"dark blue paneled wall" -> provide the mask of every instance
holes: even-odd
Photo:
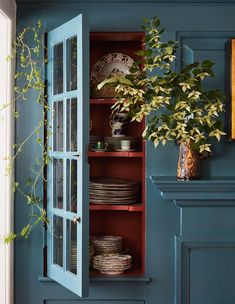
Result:
[[[225,62],[226,54],[224,50],[225,45],[229,38],[235,36],[235,4],[229,1],[223,2],[193,2],[189,1],[180,3],[176,1],[160,3],[153,1],[149,3],[142,1],[131,2],[99,1],[90,2],[62,1],[48,3],[44,1],[40,3],[31,4],[27,1],[18,4],[18,28],[35,23],[38,19],[42,20],[46,29],[50,30],[81,13],[86,13],[89,17],[91,31],[140,31],[141,17],[150,17],[154,14],[160,15],[162,26],[168,30],[167,36],[173,39],[177,38],[190,49],[194,60],[211,59],[216,62],[215,70],[217,77],[215,81],[208,85],[224,90],[225,84]],[[174,144],[155,150],[152,144],[147,144],[147,160],[146,177],[148,186],[147,191],[147,241],[146,264],[146,275],[152,278],[152,282],[147,286],[146,303],[155,304],[174,304],[174,236],[179,234],[179,209],[170,201],[163,201],[158,190],[149,180],[149,175],[175,175],[177,156],[177,148]],[[43,298],[44,288],[37,279],[42,273],[42,230],[38,227],[28,241],[16,241],[15,252],[15,304],[39,304]],[[235,144],[224,139],[214,149],[212,158],[203,162],[203,176],[235,176]],[[32,103],[19,105],[20,116],[16,124],[16,141],[21,142],[32,128],[40,113],[39,108]],[[32,141],[27,144],[26,148],[17,161],[16,172],[17,178],[21,184],[30,175],[29,170],[35,164],[36,156],[40,157],[37,145]],[[27,210],[21,197],[17,194],[15,205],[15,217],[16,229],[20,227],[27,222]],[[74,300],[70,302],[65,301],[68,294],[62,290],[55,298],[65,300],[61,301],[52,300],[47,302],[53,304],[78,303]],[[42,185],[38,184],[38,193],[42,195]],[[129,301],[119,302],[124,304],[133,302]],[[193,277],[196,283],[199,277]],[[192,291],[196,294],[196,289]]]

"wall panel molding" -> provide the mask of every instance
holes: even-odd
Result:
[[[179,199],[173,201],[179,207],[235,207],[235,201],[234,199],[230,200],[215,200],[217,199],[211,200],[206,200],[208,199],[202,200],[177,200]]]
[[[185,65],[191,63],[195,60],[194,56],[195,52],[214,52],[221,53],[225,54],[227,45],[229,40],[233,37],[235,37],[235,31],[177,31],[176,34],[176,40],[179,41],[180,49],[178,52],[178,56],[177,69],[179,69]]]
[[[170,199],[178,201],[191,201],[199,200],[203,201],[208,200],[224,200],[235,200],[235,177],[215,177],[198,180],[183,181],[179,180],[175,177],[171,176],[151,176],[152,181],[159,189],[161,193],[162,198],[166,200]]]
[[[233,250],[235,255],[235,236],[227,237],[229,236],[217,237],[218,236],[212,237],[213,236],[208,237],[204,236],[200,237],[185,237],[187,236],[181,237],[176,236],[175,239],[175,304],[190,304],[190,282],[191,270],[190,263],[192,253],[196,251],[199,252],[204,250],[219,251]]]

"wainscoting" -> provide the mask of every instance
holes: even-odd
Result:
[[[153,177],[152,180],[160,190],[163,198],[170,200],[180,209],[179,217],[180,227],[179,235],[175,235],[175,248],[174,252],[175,258],[175,304],[205,304],[212,303],[216,304],[227,303],[232,303],[235,298],[234,279],[235,281],[235,238],[234,234],[235,228],[235,179],[228,178],[220,179],[207,179],[199,181],[178,181],[174,178],[160,177]]]

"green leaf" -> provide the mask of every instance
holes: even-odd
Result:
[[[27,200],[27,204],[31,204],[32,202],[32,200],[31,196],[28,195],[26,196]]]
[[[211,68],[214,64],[215,63],[210,60],[205,60],[202,62],[202,66],[206,68]]]
[[[171,55],[173,52],[173,48],[171,46],[167,46],[165,49],[167,54]]]
[[[31,232],[32,228],[33,227],[29,224],[27,224],[21,231],[20,236],[26,239],[28,239],[29,236]]]
[[[124,84],[132,86],[132,82],[128,79],[126,77],[120,76],[121,77],[117,77],[117,81],[122,84]]]
[[[4,242],[6,244],[10,243],[11,242],[16,239],[17,235],[16,233],[12,232],[10,233],[5,237]]]
[[[116,76],[115,78],[113,77],[111,78],[109,78],[104,80],[99,84],[97,86],[98,91],[99,90],[104,86],[108,84],[114,83],[117,82]]]

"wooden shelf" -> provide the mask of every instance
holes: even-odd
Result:
[[[101,274],[98,270],[91,268],[90,271],[90,278],[97,277],[97,276],[100,277],[114,278],[127,277],[138,276],[136,277],[143,276],[143,271],[138,266],[136,262],[132,267],[132,269],[125,271],[121,274],[117,275],[109,275]]]
[[[89,157],[125,157],[140,158],[144,156],[144,153],[142,152],[117,152],[113,151],[107,152],[101,152],[89,151],[88,154]]]
[[[99,277],[105,277],[109,278],[110,277],[115,278],[113,277],[117,278],[124,277],[135,276],[140,277],[138,276],[143,276],[143,272],[141,270],[137,269],[126,271],[122,274],[118,275],[108,275],[102,274],[97,270],[92,269],[91,271],[90,269],[90,278],[93,278],[98,276]]]
[[[101,204],[103,205],[95,204],[90,204],[90,210],[101,211],[107,210],[108,211],[112,211],[116,210],[121,211],[140,212],[144,211],[144,205],[140,203],[139,204],[123,205],[115,205]]]
[[[110,98],[99,98],[95,99],[93,98],[91,99],[90,100],[90,104],[93,105],[101,106],[108,105],[112,106],[113,105],[116,103],[116,99]]]
[[[93,97],[105,94],[94,95],[90,97],[89,103],[90,109],[90,119],[92,127],[91,134],[96,135],[109,144],[106,151],[100,152],[90,149],[87,154],[89,158],[90,174],[91,177],[106,177],[137,181],[140,186],[141,192],[136,204],[123,205],[99,204],[89,204],[90,216],[90,236],[113,235],[118,235],[122,236],[125,248],[129,248],[130,253],[133,259],[132,269],[118,276],[104,275],[93,269],[90,272],[93,282],[114,282],[118,281],[123,282],[136,282],[136,278],[142,282],[147,282],[144,277],[145,265],[145,193],[145,145],[142,141],[142,133],[145,127],[145,123],[134,122],[126,125],[126,134],[132,140],[131,147],[136,149],[136,151],[115,151],[116,141],[118,142],[125,138],[116,138],[112,141],[107,140],[112,136],[112,129],[111,124],[113,107],[118,100],[114,97]],[[96,63],[104,56],[109,53],[120,53],[128,55],[135,61],[141,60],[135,51],[143,48],[144,32],[100,32],[90,34],[90,63],[91,71]]]
[[[141,275],[135,275],[135,273],[139,271],[138,270],[131,272],[131,275],[124,275],[114,276],[102,275],[97,271],[92,269],[91,271],[90,269],[90,282],[97,283],[125,283],[132,284],[136,285],[136,283],[141,284],[148,284],[153,280],[149,277],[145,277],[141,272]],[[61,285],[53,280],[46,276],[41,276],[38,278],[40,283],[46,285],[60,286],[61,288]]]

